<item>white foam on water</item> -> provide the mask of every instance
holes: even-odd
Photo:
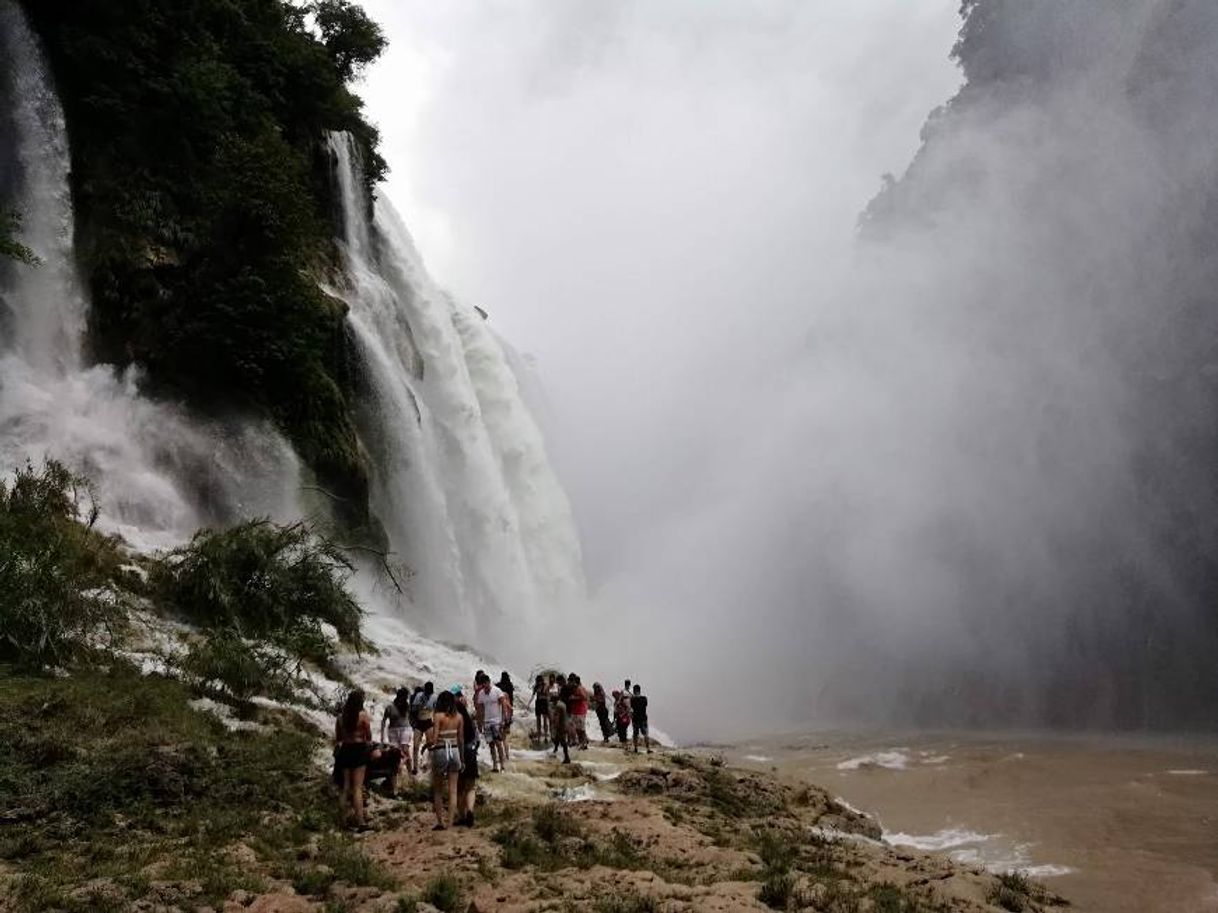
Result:
[[[1204,776],[1210,773],[1208,770],[1196,769],[1170,769],[1166,771],[1166,774],[1174,776]]]
[[[749,754],[743,756],[743,760],[759,763],[766,763],[770,762],[774,759],[770,756]]]
[[[929,835],[912,835],[901,833],[886,833],[883,838],[884,842],[894,846],[904,846],[928,852],[946,852],[953,861],[983,869],[991,873],[1018,872],[1028,877],[1041,879],[1064,876],[1075,870],[1068,866],[1046,863],[1033,864],[1031,860],[1032,843],[1023,843],[1010,846],[1001,840],[1002,834],[987,834],[958,827],[951,827]]]
[[[913,835],[900,832],[884,834],[883,840],[893,846],[906,846],[925,851],[941,851],[988,842],[1000,836],[996,834],[985,834],[963,828],[945,828],[935,834],[925,835]]]
[[[881,768],[893,770],[903,770],[907,769],[910,759],[906,749],[894,749],[856,757],[839,762],[836,766],[838,770],[851,771],[867,768]]]

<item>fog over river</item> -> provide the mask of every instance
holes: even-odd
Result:
[[[540,641],[542,656],[614,681],[626,671],[650,687],[657,715],[680,737],[728,737],[772,725],[869,719],[901,725],[1213,728],[1218,670],[1214,606],[1218,526],[1215,279],[1218,6],[1199,0],[984,0],[952,2],[672,3],[372,4],[396,45],[367,83],[371,111],[383,124],[397,194],[439,279],[486,309],[537,362],[549,396],[544,424],[582,530],[594,607],[577,621],[581,650]]]

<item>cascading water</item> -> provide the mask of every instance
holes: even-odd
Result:
[[[153,403],[139,396],[133,372],[120,375],[105,366],[85,367],[80,348],[89,307],[76,273],[73,246],[74,225],[69,186],[70,155],[64,117],[37,42],[12,0],[0,0],[0,107],[9,122],[0,135],[0,208],[15,210],[21,219],[21,239],[39,259],[37,266],[0,262],[0,473],[45,457],[57,458],[95,481],[102,499],[102,523],[141,549],[180,543],[200,525],[242,515],[292,516],[299,487],[296,459],[285,442],[262,422],[204,423],[167,404]]]
[[[548,464],[542,437],[523,400],[505,350],[478,312],[439,290],[428,275],[405,226],[390,205],[378,198],[370,217],[357,147],[349,136],[341,133],[330,138],[342,203],[347,285],[330,290],[349,304],[351,330],[365,368],[368,392],[360,432],[372,456],[373,504],[397,555],[414,572],[412,600],[426,615],[428,626],[449,637],[478,638],[489,649],[503,649],[582,600],[584,589],[580,548],[567,498]]]
[[[367,603],[443,636],[478,641],[488,650],[505,655],[557,611],[580,604],[584,594],[580,551],[567,499],[549,467],[540,433],[525,406],[505,349],[475,310],[454,301],[431,282],[401,220],[383,201],[369,214],[360,162],[349,136],[332,136],[344,222],[345,282],[332,291],[350,304],[349,326],[363,366],[363,395],[357,404],[361,439],[371,458],[372,508],[387,533],[394,562],[410,568],[403,590],[408,606],[387,606],[376,574],[361,574],[354,583]],[[93,478],[101,495],[104,523],[140,549],[178,544],[199,527],[262,514],[283,521],[301,517],[299,463],[288,444],[268,424],[239,417],[203,420],[181,408],[141,397],[136,373],[85,364],[81,346],[89,307],[74,261],[69,148],[64,116],[35,38],[13,0],[0,0],[0,116],[9,120],[0,137],[0,207],[15,209],[22,219],[20,237],[40,259],[36,266],[0,261],[0,472],[50,456]]]

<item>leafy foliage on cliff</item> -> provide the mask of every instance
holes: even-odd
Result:
[[[36,263],[36,258],[32,251],[18,240],[17,236],[20,225],[20,219],[15,213],[0,211],[0,259],[9,259],[32,265]]]
[[[120,563],[112,544],[93,531],[97,507],[89,484],[57,462],[49,461],[39,469],[29,465],[17,471],[10,484],[0,483],[0,661],[32,667],[61,664],[79,651],[85,638],[110,615],[112,583]]]
[[[321,293],[309,272],[323,268],[329,255],[333,201],[324,133],[331,130],[349,130],[363,147],[370,189],[386,168],[376,151],[377,133],[361,116],[361,103],[346,84],[385,47],[382,33],[357,6],[344,0],[321,0],[303,7],[281,0],[92,0],[26,0],[27,12],[46,46],[69,121],[79,248],[93,296],[91,332],[95,353],[104,362],[144,364],[154,385],[206,408],[254,408],[270,413],[318,473],[349,495],[362,497],[365,473],[346,399],[349,381],[341,305]]]

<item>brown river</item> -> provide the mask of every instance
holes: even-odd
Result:
[[[754,740],[726,751],[731,762],[767,769],[820,784],[881,821],[887,842],[948,853],[959,861],[999,871],[1020,869],[1041,880],[1087,913],[1218,913],[1218,741],[1214,738],[963,734],[871,735],[821,733]]]

